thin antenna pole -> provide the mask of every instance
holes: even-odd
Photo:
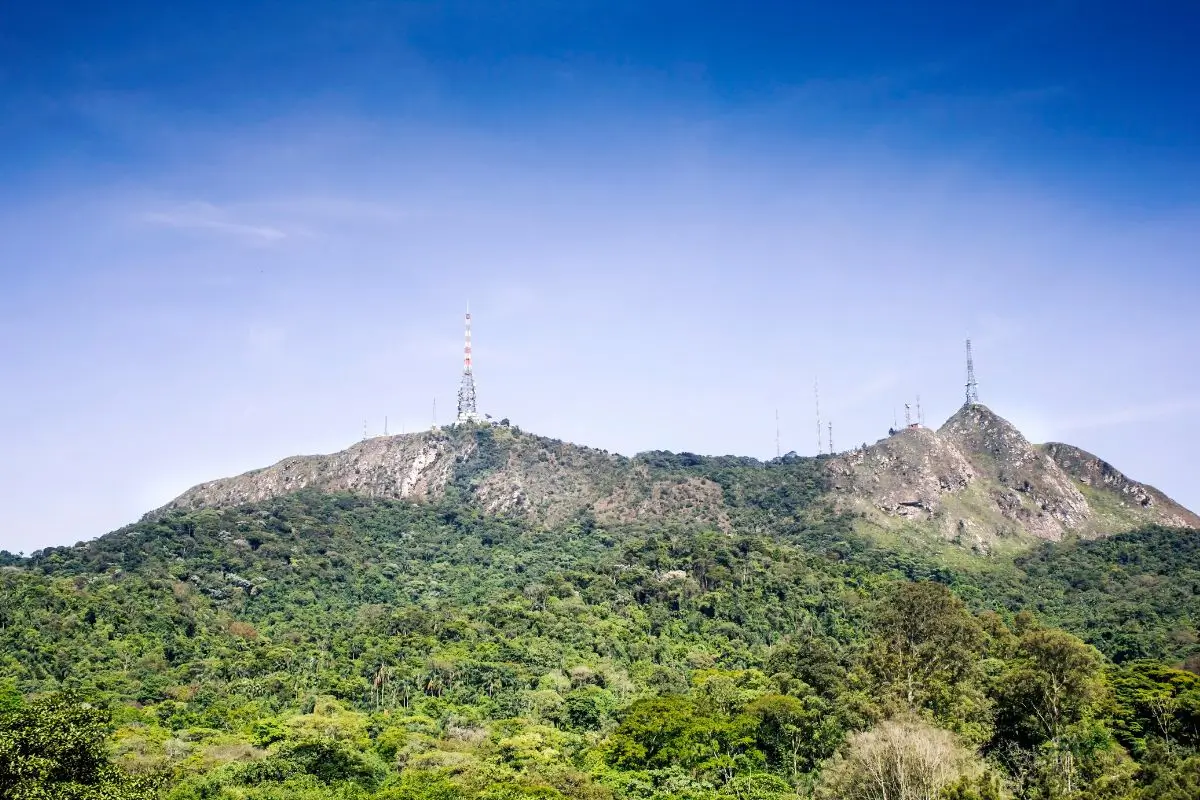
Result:
[[[435,430],[437,427],[437,407],[436,396],[433,400],[432,422],[432,426]]]
[[[469,311],[469,303],[465,318],[465,338],[464,361],[464,372],[469,373],[472,371],[472,356],[471,333],[471,315]]]
[[[911,426],[911,414],[910,405],[907,403],[905,403],[904,408],[905,408],[905,412],[906,428]]]
[[[830,454],[832,455],[835,453],[832,436],[832,424],[831,420],[828,424],[828,449]]]
[[[919,425],[924,425],[924,421],[920,397],[919,393],[916,397],[917,421]]]
[[[779,416],[778,408],[775,412],[776,431],[775,432],[776,456],[777,459],[781,457],[780,433]]]
[[[364,417],[363,424],[363,428],[362,441],[366,441],[368,437],[367,431],[368,431],[367,425],[367,421]]]
[[[822,452],[822,431],[820,415],[819,394],[819,382],[814,380],[814,393],[816,416],[817,448],[817,453],[819,456]]]
[[[971,341],[969,337],[966,342],[967,373],[965,406],[971,406],[979,403],[976,378],[974,368]]]

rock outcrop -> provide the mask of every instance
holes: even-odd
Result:
[[[857,450],[830,460],[827,465],[831,488],[836,494],[857,498],[869,498],[872,504],[883,512],[907,518],[921,518],[941,511],[943,496],[963,489],[976,478],[976,472],[969,460],[950,442],[929,429],[910,427],[863,450]]]
[[[877,522],[909,522],[931,526],[944,536],[986,550],[999,537],[1024,534],[1056,541],[1069,533],[1087,536],[1107,535],[1142,524],[1156,523],[1172,526],[1200,526],[1200,519],[1156,490],[1131,481],[1108,464],[1076,448],[1058,444],[1036,446],[1027,441],[1015,427],[983,405],[964,406],[935,432],[925,428],[905,429],[869,447],[833,458],[827,464],[832,492],[840,508],[868,512]],[[1109,501],[1117,502],[1126,513],[1110,514]]]
[[[289,457],[267,468],[252,471],[239,476],[206,482],[190,489],[166,506],[173,509],[191,509],[240,505],[303,490],[312,490],[331,493],[346,492],[367,496],[425,501],[443,494],[458,459],[468,454],[473,442],[464,442],[466,454],[447,437],[433,432],[368,439],[335,454]]]
[[[422,503],[437,502],[450,495],[487,513],[520,517],[539,526],[553,527],[587,515],[603,524],[678,524],[732,532],[738,517],[757,501],[743,497],[719,471],[704,472],[704,457],[647,454],[637,460],[501,427],[470,424],[414,434],[369,439],[332,455],[290,457],[264,469],[195,486],[164,508],[186,510],[253,503],[297,491],[342,492]],[[1012,425],[981,404],[963,407],[939,429],[907,428],[868,447],[823,460],[824,507],[859,513],[865,524],[911,528],[985,552],[1002,538],[1060,540],[1064,535],[1103,536],[1147,524],[1200,528],[1200,518],[1153,488],[1130,480],[1109,464],[1077,448],[1057,443],[1033,446]],[[771,463],[733,459],[753,471],[774,469]],[[790,480],[781,463],[778,479],[765,475],[769,485]]]
[[[1041,446],[1043,451],[1068,475],[1083,486],[1106,493],[1119,508],[1135,513],[1148,513],[1165,526],[1200,528],[1200,516],[1180,505],[1155,488],[1132,480],[1107,462],[1088,452],[1068,444],[1058,443],[1048,443]]]
[[[502,427],[462,425],[434,431],[368,439],[335,454],[291,457],[266,468],[194,486],[159,511],[235,506],[303,490],[422,502],[436,502],[455,489],[487,513],[517,516],[543,526],[554,526],[590,510],[600,522],[631,522],[641,519],[698,523],[728,531],[730,527],[718,485],[695,476],[682,480],[653,478],[645,467],[624,457]]]

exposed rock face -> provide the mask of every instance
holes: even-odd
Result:
[[[905,517],[922,518],[940,511],[942,495],[962,489],[976,478],[975,470],[965,456],[949,442],[930,430],[921,428],[904,430],[863,450],[856,450],[828,462],[832,490],[840,494],[868,498],[880,511]]]
[[[926,429],[906,429],[872,446],[831,459],[827,466],[836,503],[842,508],[871,511],[879,520],[893,519],[932,524],[946,538],[958,538],[985,551],[996,538],[1019,533],[1056,541],[1069,532],[1087,536],[1106,535],[1141,524],[1196,526],[1200,519],[1153,489],[1131,481],[1096,457],[1065,445],[1033,446],[1009,423],[982,405],[964,406],[936,432]],[[1088,486],[1105,493],[1096,497],[1120,496],[1129,514],[1098,513],[1083,492]]]
[[[1132,480],[1107,462],[1088,452],[1076,447],[1061,443],[1048,443],[1042,446],[1043,451],[1065,472],[1074,479],[1086,486],[1110,492],[1121,505],[1133,510],[1152,512],[1162,525],[1200,528],[1200,516],[1179,505],[1157,489]]]
[[[1067,530],[1083,529],[1090,515],[1088,503],[1067,474],[1060,469],[1049,456],[1029,443],[1013,426],[986,407],[978,404],[963,407],[938,430],[940,436],[954,443],[975,466],[979,472],[995,481],[991,494],[1000,513],[1040,538],[1059,540]]]
[[[422,501],[441,495],[450,479],[461,448],[452,447],[448,438],[435,432],[369,439],[340,452],[329,455],[290,457],[272,466],[235,477],[211,481],[192,488],[166,507],[186,509],[227,506],[255,502],[304,489],[311,489],[323,492],[348,492],[373,497],[386,497]]]
[[[267,468],[193,487],[165,508],[190,510],[252,503],[301,490],[354,493],[370,497],[433,503],[451,493],[489,513],[519,517],[550,528],[589,513],[600,523],[682,524],[731,532],[741,500],[682,462],[666,467],[509,429],[471,424],[415,434],[370,439],[332,455],[291,457]],[[1029,536],[1057,541],[1067,533],[1098,537],[1150,523],[1200,528],[1200,518],[1151,487],[1132,481],[1101,459],[1065,444],[1031,445],[1013,426],[982,405],[974,405],[957,411],[939,430],[906,429],[871,446],[824,461],[829,499],[835,508],[866,513],[867,519],[881,525],[908,525],[986,552],[999,538]],[[747,459],[761,470],[772,468]]]
[[[370,439],[335,454],[287,458],[270,467],[198,485],[168,504],[165,509],[191,509],[240,505],[303,490],[352,493],[372,497],[427,502],[440,500],[451,489],[466,491],[485,512],[517,516],[551,527],[590,509],[599,521],[631,522],[640,519],[702,523],[727,531],[731,528],[723,507],[720,486],[699,478],[680,480],[652,479],[645,468],[619,455],[501,428],[458,426],[444,430]]]

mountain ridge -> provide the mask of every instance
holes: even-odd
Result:
[[[789,492],[789,482],[806,480],[805,473],[771,472],[784,462],[652,452],[630,458],[497,425],[463,424],[417,433],[369,439],[333,454],[290,457],[255,471],[198,484],[155,512],[236,506],[307,489],[429,504],[456,492],[485,513],[512,516],[548,529],[585,514],[601,522],[685,523],[730,532],[737,507],[749,503],[718,465],[733,464],[742,470],[765,470],[757,479]],[[986,553],[1002,539],[1038,539],[1056,541],[1073,534],[1089,538],[1109,535],[1147,524],[1200,528],[1200,517],[1153,487],[1130,479],[1106,461],[1068,444],[1033,445],[1010,423],[981,404],[963,407],[936,430],[916,426],[898,431],[872,445],[824,458],[789,457],[810,467],[821,486],[805,505],[855,515],[863,526],[881,528],[918,527],[930,535]]]

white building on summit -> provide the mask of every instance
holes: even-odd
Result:
[[[476,392],[472,369],[471,317],[469,309],[465,317],[465,343],[463,371],[460,386],[458,392],[458,407],[457,422],[483,422],[483,417],[477,413],[476,404]]]

